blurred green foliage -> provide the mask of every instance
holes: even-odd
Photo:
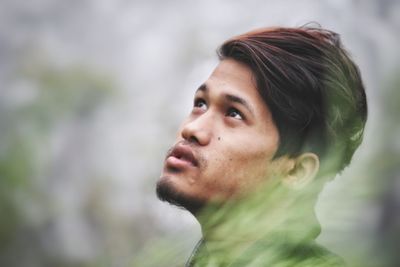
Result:
[[[105,101],[112,95],[114,89],[111,80],[84,67],[66,67],[62,68],[49,65],[37,64],[20,71],[13,79],[24,81],[25,86],[21,88],[10,88],[14,90],[22,90],[22,94],[28,93],[35,96],[19,105],[4,105],[0,107],[0,248],[0,266],[22,266],[25,257],[33,251],[40,266],[45,266],[42,258],[40,243],[40,229],[46,222],[47,217],[41,218],[43,224],[32,221],[27,214],[32,206],[39,206],[45,210],[51,204],[41,183],[46,183],[46,173],[49,162],[45,161],[43,156],[50,152],[50,137],[55,127],[71,120],[82,120],[89,117]]]
[[[377,127],[380,134],[379,139],[379,145],[377,150],[373,157],[367,163],[367,168],[363,171],[367,177],[367,181],[370,185],[373,192],[374,202],[379,204],[379,217],[374,236],[374,257],[370,259],[374,267],[384,266],[387,267],[395,267],[400,265],[400,257],[399,253],[400,245],[400,163],[400,144],[399,140],[400,132],[400,122],[399,118],[400,114],[400,77],[397,70],[390,78],[388,83],[384,86],[385,90],[380,104],[382,117]]]

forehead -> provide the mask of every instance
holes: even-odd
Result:
[[[254,82],[253,75],[250,69],[245,65],[232,59],[223,59],[214,70],[209,78],[206,83],[211,88],[214,84],[216,88],[212,89],[222,89],[234,91],[238,93],[242,92],[253,93],[253,88],[257,93],[256,87],[256,83]]]

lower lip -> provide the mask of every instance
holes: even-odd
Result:
[[[167,158],[166,163],[167,167],[169,167],[177,169],[181,169],[191,167],[195,167],[195,166],[192,162],[185,160],[183,160],[173,156],[171,156]]]

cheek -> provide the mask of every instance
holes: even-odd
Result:
[[[264,180],[268,174],[269,165],[277,147],[277,142],[272,138],[266,138],[266,134],[262,136],[253,132],[249,135],[242,132],[240,135],[228,136],[218,135],[219,139],[207,152],[204,156],[207,162],[207,167],[201,173],[201,177],[195,188],[200,190],[203,195],[210,196],[214,196],[219,195],[225,198],[229,197],[237,193],[253,186]]]
[[[257,152],[255,153],[250,153],[242,157],[238,157],[237,162],[236,160],[235,165],[236,165],[234,174],[236,173],[239,178],[245,179],[244,182],[250,182],[255,179],[258,179],[265,176],[267,168],[270,158],[264,153]]]
[[[234,151],[226,152],[226,161],[220,166],[224,171],[224,175],[231,177],[231,183],[237,185],[246,184],[266,178],[268,171],[268,167],[276,150],[277,145],[269,143],[253,142],[243,145]]]
[[[201,177],[199,177],[198,183],[194,186],[198,192],[199,195],[203,195],[205,199],[218,198],[225,199],[229,197],[236,192],[239,184],[238,173],[239,162],[236,159],[227,157],[225,158],[215,154],[211,157],[209,157],[207,168],[202,172]],[[243,176],[240,173],[239,176]]]
[[[205,186],[205,190],[213,194],[221,194],[227,197],[245,189],[247,187],[265,178],[267,172],[269,159],[266,155],[265,151],[245,151],[241,150],[235,151],[229,150],[231,151],[226,151],[220,156],[216,156],[212,163],[211,162],[203,178],[205,178],[203,181]]]
[[[256,166],[263,165],[268,162],[272,159],[277,149],[277,141],[273,138],[266,138],[265,136],[261,136],[257,136],[250,138],[237,143],[236,146],[231,147],[236,149],[230,152],[232,159],[236,161],[237,164],[244,166]],[[238,144],[242,144],[239,147]]]

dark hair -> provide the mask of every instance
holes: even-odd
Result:
[[[367,106],[364,88],[358,68],[351,59],[342,45],[338,34],[328,30],[304,26],[297,28],[270,28],[262,29],[243,34],[226,41],[217,51],[220,60],[231,58],[246,65],[252,70],[259,93],[271,112],[274,122],[278,129],[280,137],[280,144],[274,158],[284,155],[296,156],[304,152],[315,152],[320,158],[322,169],[330,173],[337,173],[348,165],[356,149],[362,141],[363,132],[367,117]]]

